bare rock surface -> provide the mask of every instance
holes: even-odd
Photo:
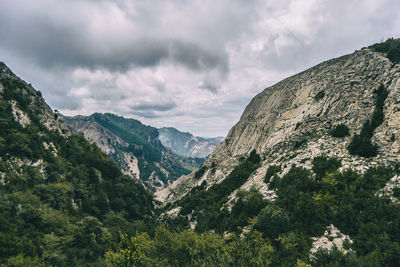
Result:
[[[370,167],[380,164],[391,165],[400,161],[400,65],[391,63],[385,56],[365,48],[351,54],[327,61],[284,80],[262,91],[249,103],[239,121],[230,131],[227,137],[216,149],[204,165],[207,170],[200,179],[194,179],[194,174],[181,177],[170,186],[156,194],[159,200],[169,202],[179,199],[191,189],[206,180],[208,187],[220,182],[237,166],[241,157],[247,157],[253,149],[264,159],[261,166],[242,187],[248,188],[254,183],[260,185],[269,165],[282,165],[283,169],[282,174],[286,173],[293,164],[311,169],[311,159],[320,155],[339,157],[342,161],[343,168],[352,168],[363,172]],[[389,92],[384,107],[385,121],[375,131],[372,141],[379,146],[378,156],[371,158],[364,158],[348,154],[347,147],[354,133],[359,133],[365,121],[369,119],[374,111],[375,91],[382,83]],[[339,124],[346,124],[350,130],[350,136],[343,138],[334,138],[328,134],[330,129]],[[271,194],[266,192],[266,197]]]

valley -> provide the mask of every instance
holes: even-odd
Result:
[[[4,63],[0,63],[0,266],[400,266],[400,39],[389,39],[346,55],[326,61],[264,89],[250,101],[239,120],[224,138],[202,138],[170,128],[154,128],[134,119],[108,113],[69,117],[53,111],[37,90],[14,74]]]

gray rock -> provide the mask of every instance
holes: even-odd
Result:
[[[237,166],[240,157],[247,157],[253,149],[264,159],[261,166],[245,185],[248,189],[252,183],[251,179],[260,182],[270,164],[285,165],[282,175],[294,164],[311,169],[311,158],[321,155],[340,157],[344,167],[363,171],[378,164],[390,165],[400,161],[400,66],[392,64],[387,58],[366,48],[354,53],[324,62],[314,67],[286,79],[262,91],[249,103],[239,121],[230,131],[228,135],[204,164],[208,170],[214,168],[218,171],[206,171],[201,179],[195,180],[193,174],[181,177],[166,189],[157,193],[157,199],[168,202],[179,199],[193,187],[206,180],[208,187],[223,180]],[[327,133],[336,124],[345,124],[349,127],[351,135],[359,133],[365,121],[369,119],[374,110],[374,91],[382,84],[388,89],[389,93],[384,105],[385,121],[376,130],[372,141],[379,146],[379,153],[377,157],[367,159],[349,154],[346,148],[352,137],[334,138]]]

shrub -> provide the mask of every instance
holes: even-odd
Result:
[[[270,166],[269,166],[264,178],[264,182],[267,183],[269,183],[271,179],[271,177],[275,175],[276,174],[281,171],[281,166],[279,165],[272,165]]]
[[[387,58],[392,62],[396,64],[400,62],[400,39],[396,39],[390,38],[384,42],[375,44],[369,47],[372,50],[376,52],[384,53]]]
[[[269,237],[276,238],[281,234],[287,232],[290,228],[290,221],[288,213],[283,209],[273,204],[271,204],[262,209],[258,216],[255,226],[256,229],[263,233],[264,237]]]
[[[329,132],[329,133],[332,137],[336,137],[341,138],[349,135],[349,128],[344,124],[340,124],[338,125],[337,125],[332,129]]]
[[[321,180],[325,174],[337,171],[338,169],[341,165],[341,161],[335,158],[328,158],[324,156],[317,156],[319,157],[315,157],[312,161],[312,170],[316,176],[316,180]]]
[[[388,59],[394,63],[396,63],[394,64],[400,63],[400,48],[393,48],[392,50],[391,48],[387,54]]]
[[[325,91],[323,90],[319,91],[314,97],[314,100],[317,101],[321,100],[325,95]]]
[[[203,176],[207,169],[207,167],[206,166],[202,166],[194,175],[194,179],[198,180],[199,179]]]
[[[381,84],[378,89],[373,92],[377,95],[375,103],[375,109],[373,114],[371,120],[367,120],[364,124],[360,134],[355,134],[347,148],[350,154],[368,158],[376,156],[378,151],[378,146],[371,142],[375,129],[383,123],[384,119],[384,115],[383,111],[384,103],[388,95],[388,92],[385,87]]]

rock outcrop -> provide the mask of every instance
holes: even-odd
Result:
[[[239,121],[230,131],[227,137],[216,149],[204,165],[204,174],[198,179],[194,179],[194,174],[182,177],[166,189],[157,193],[158,200],[170,202],[179,199],[192,188],[206,181],[208,187],[223,180],[238,165],[240,157],[247,157],[253,149],[264,159],[261,166],[242,187],[247,188],[255,184],[266,192],[266,185],[263,181],[267,168],[272,164],[282,165],[284,174],[294,164],[311,169],[311,159],[320,155],[341,158],[343,168],[353,168],[362,171],[377,164],[390,165],[396,164],[400,159],[400,65],[393,63],[381,53],[374,52],[367,47],[351,54],[327,61],[282,81],[262,91],[249,103]],[[375,91],[382,84],[389,93],[384,105],[384,122],[375,130],[372,142],[379,146],[377,157],[367,158],[349,154],[347,147],[353,134],[358,134],[366,121],[371,118],[374,111]],[[330,128],[343,123],[350,129],[350,135],[342,138],[336,138],[329,135]]]

